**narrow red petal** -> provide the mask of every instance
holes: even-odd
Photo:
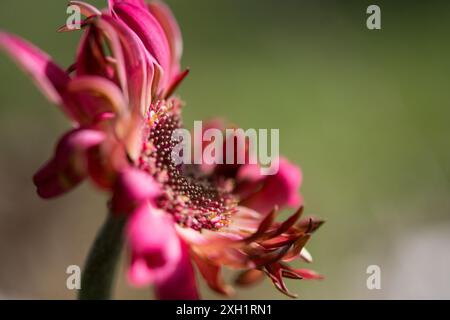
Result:
[[[233,288],[226,284],[223,279],[221,273],[221,267],[217,265],[212,264],[205,260],[199,257],[194,254],[193,259],[199,270],[201,274],[206,281],[209,287],[213,290],[221,294],[228,296],[232,295],[234,292]]]

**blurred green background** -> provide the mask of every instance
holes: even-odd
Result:
[[[305,299],[450,298],[450,124],[450,2],[426,1],[347,1],[173,0],[168,2],[179,20],[185,40],[184,66],[189,66],[192,71],[179,93],[187,103],[184,115],[187,126],[195,120],[222,116],[247,128],[280,128],[281,152],[300,165],[304,174],[303,192],[307,213],[325,218],[328,222],[315,236],[308,247],[315,260],[310,267],[326,275],[326,280],[317,282],[288,281],[289,288]],[[74,298],[75,292],[66,290],[66,266],[74,264],[82,265],[90,244],[105,215],[105,197],[88,184],[59,199],[45,202],[37,197],[31,179],[37,168],[50,156],[58,136],[67,129],[69,124],[60,112],[46,101],[32,84],[5,55],[0,56],[0,298]],[[0,28],[25,37],[47,51],[64,67],[73,61],[79,34],[59,34],[54,31],[66,21],[66,1],[44,0],[39,1],[1,0],[0,5]],[[238,290],[237,298],[285,299],[267,280],[253,289]],[[371,31],[366,28],[366,7],[374,3],[381,7],[382,30]],[[117,291],[117,298],[149,298],[151,291],[130,289],[124,282],[123,263]],[[368,290],[366,286],[366,267],[373,264],[381,266],[382,290]],[[221,298],[204,289],[203,298]],[[102,8],[106,1],[89,1]]]

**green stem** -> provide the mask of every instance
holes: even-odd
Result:
[[[111,299],[115,273],[122,247],[123,239],[123,231],[126,219],[124,216],[120,216],[109,214],[104,224],[97,235],[89,254],[82,274],[81,283],[78,299],[83,300],[106,300]]]

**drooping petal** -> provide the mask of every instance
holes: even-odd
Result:
[[[189,251],[186,245],[182,242],[181,244],[182,248],[182,256],[176,271],[172,276],[164,281],[161,281],[156,284],[156,296],[162,300],[196,300],[201,299],[199,295],[194,270],[189,255]]]
[[[188,249],[176,234],[174,224],[171,218],[164,212],[153,207],[147,202],[138,207],[132,215],[128,224],[126,232],[131,252],[131,264],[128,273],[128,278],[131,284],[139,287],[154,284],[157,295],[159,299],[197,299],[198,295],[196,285],[194,272],[189,258]]]
[[[153,203],[161,193],[161,189],[158,183],[148,174],[140,170],[129,167],[120,172],[114,187],[114,193],[111,204],[114,213],[129,213],[139,205],[142,201],[146,200]]]
[[[276,206],[283,208],[287,206],[292,207],[299,207],[302,201],[298,191],[301,184],[302,178],[301,172],[299,168],[283,158],[279,158],[279,169],[277,173],[273,175],[264,176],[263,180],[257,180],[263,183],[261,190],[260,190],[241,202],[241,205],[246,206],[262,213],[268,213]],[[245,165],[240,170],[246,170]]]
[[[54,63],[48,55],[30,43],[16,36],[4,32],[0,32],[0,48],[4,49],[19,66],[27,73],[31,76],[35,83],[49,100],[53,103],[60,105],[63,109],[73,120],[77,120],[73,112],[64,102],[64,98],[66,87],[70,79],[67,73]]]
[[[126,231],[127,237],[131,252],[131,264],[128,275],[131,283],[137,286],[144,286],[164,281],[171,277],[176,270],[182,256],[182,251],[180,241],[174,229],[173,223],[168,215],[158,209],[151,207],[148,202],[143,202],[135,211],[130,218]]]
[[[105,139],[104,133],[99,131],[87,129],[77,129],[65,134],[58,144],[53,158],[36,173],[33,179],[39,195],[44,198],[50,198],[58,196],[70,190],[80,183],[87,176],[87,166],[86,153],[90,148],[99,144]]]

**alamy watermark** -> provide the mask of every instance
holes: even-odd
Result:
[[[219,164],[245,164],[260,165],[260,171],[261,175],[273,175],[277,173],[279,168],[279,129],[227,129],[223,131],[216,128],[209,128],[204,131],[202,121],[194,121],[193,138],[190,131],[182,128],[174,130],[172,134],[172,139],[176,144],[171,153],[172,160],[175,165],[188,164],[204,164],[208,165]]]
[[[66,21],[66,26],[68,30],[77,30],[81,29],[81,20],[82,22],[81,8],[77,5],[71,5],[67,7],[67,9],[66,13],[69,15]]]
[[[368,279],[367,277],[366,283],[367,289],[372,290],[380,290],[381,288],[381,268],[377,265],[369,265],[366,270],[366,273],[369,274]]]
[[[381,28],[381,10],[379,6],[377,5],[369,5],[365,13],[370,14],[366,21],[366,25],[369,30],[380,30]]]
[[[66,270],[66,274],[68,274],[68,276],[66,280],[66,286],[68,290],[80,290],[81,288],[81,268],[77,265],[69,265]]]

